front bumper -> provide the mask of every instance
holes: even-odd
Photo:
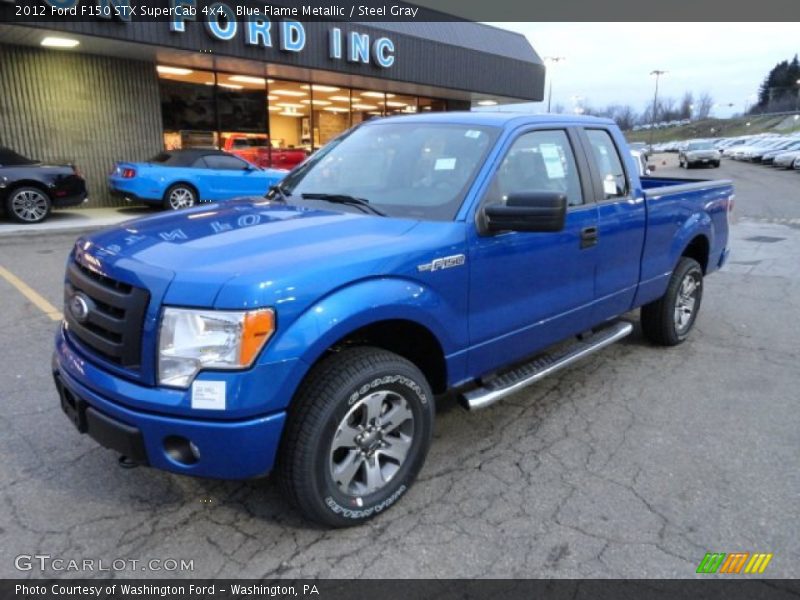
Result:
[[[122,405],[109,399],[106,394],[91,388],[82,380],[93,367],[71,348],[59,332],[52,364],[53,374],[63,410],[81,433],[86,433],[101,444],[127,456],[135,462],[180,474],[223,479],[243,479],[261,476],[272,470],[286,416],[285,411],[237,420],[188,418],[141,410]],[[198,456],[187,457],[176,444],[192,445]]]

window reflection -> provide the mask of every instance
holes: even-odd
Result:
[[[446,110],[445,100],[366,89],[353,89],[333,85],[281,80],[250,74],[212,72],[167,65],[157,65],[161,98],[165,150],[208,146],[224,149],[256,165],[291,168],[312,151],[319,148],[351,127],[367,120],[387,116]]]

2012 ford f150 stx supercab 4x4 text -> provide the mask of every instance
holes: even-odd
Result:
[[[618,317],[640,306],[643,333],[657,344],[676,345],[685,339],[698,315],[705,277],[725,262],[733,191],[730,182],[640,178],[623,136],[612,122],[604,119],[475,112],[401,116],[366,122],[333,140],[288,175],[264,197],[200,206],[173,214],[149,217],[78,239],[67,263],[64,321],[56,335],[53,371],[63,409],[80,430],[134,462],[182,474],[230,479],[255,477],[274,471],[286,495],[306,516],[334,527],[359,523],[390,507],[408,489],[423,464],[433,433],[435,395],[456,391],[468,409],[481,408],[631,333],[632,324]]]

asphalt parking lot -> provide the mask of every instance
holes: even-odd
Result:
[[[588,360],[483,412],[465,413],[447,398],[440,402],[434,444],[419,481],[396,507],[359,529],[327,531],[309,525],[293,514],[270,481],[228,482],[189,479],[144,468],[121,469],[114,454],[77,434],[60,410],[49,373],[54,321],[1,277],[0,446],[0,577],[85,576],[163,577],[165,572],[136,569],[96,572],[17,571],[14,558],[21,554],[45,554],[66,559],[193,560],[193,570],[169,574],[190,577],[664,577],[691,577],[706,552],[773,552],[765,577],[795,577],[800,556],[800,412],[798,406],[800,374],[800,174],[726,161],[719,170],[689,170],[689,177],[731,177],[738,187],[731,264],[708,280],[697,326],[688,343],[668,350],[648,345],[639,332]],[[57,307],[61,307],[63,262],[76,234],[45,233],[37,236],[0,237],[0,264]],[[687,175],[685,171],[658,164],[658,175]]]

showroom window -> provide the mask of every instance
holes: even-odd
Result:
[[[269,102],[269,130],[271,134],[270,142],[273,148],[312,150],[312,90],[306,85],[296,82],[281,80],[274,80],[269,86],[268,98]]]
[[[157,70],[160,85],[165,149],[198,148],[214,148],[225,149],[254,164],[290,168],[303,158],[303,153],[312,152],[351,127],[367,120],[384,116],[446,110],[446,102],[442,100],[387,92],[277,79],[245,74],[203,71],[182,67],[158,65]]]
[[[157,70],[159,78],[164,134],[164,145],[166,150],[170,150],[191,147],[217,147],[218,143],[215,92],[215,73],[184,68],[158,65]]]

